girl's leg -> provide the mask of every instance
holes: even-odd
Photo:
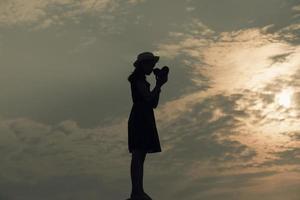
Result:
[[[141,194],[144,192],[143,187],[143,166],[146,154],[145,152],[138,150],[132,152],[131,168],[131,172],[132,190],[131,194]]]
[[[143,193],[144,193],[143,182],[144,167],[144,163],[146,155],[145,151],[144,153],[143,151],[141,154],[141,175],[139,180],[140,184],[139,183],[140,187],[140,191]]]

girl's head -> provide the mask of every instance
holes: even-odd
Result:
[[[153,70],[153,69],[155,66],[156,62],[152,60],[144,60],[146,61],[142,61],[135,67],[137,68],[145,74],[148,75],[150,75]]]
[[[136,78],[140,78],[145,76],[146,75],[150,75],[155,65],[158,61],[159,60],[159,56],[154,56],[153,53],[149,52],[143,52],[138,55],[136,60],[133,64],[135,68],[135,69],[128,78],[129,81],[135,80]]]
[[[154,56],[153,53],[149,52],[142,52],[144,53],[140,53],[137,57],[137,59],[134,63],[134,66],[135,68],[140,70],[144,72],[145,74],[150,75],[153,70],[153,69],[155,65],[158,61],[159,60],[159,56]]]

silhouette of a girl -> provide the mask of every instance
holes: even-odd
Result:
[[[131,75],[127,78],[131,86],[131,92],[133,103],[128,122],[128,148],[130,153],[132,153],[131,167],[130,167],[132,187],[131,196],[131,200],[152,200],[144,191],[143,186],[143,167],[146,153],[152,153],[161,152],[161,148],[158,133],[157,131],[153,109],[157,107],[161,90],[161,86],[167,82],[167,76],[160,78],[156,75],[156,84],[152,91],[150,91],[150,85],[146,80],[146,75],[150,75],[155,65],[159,61],[159,56],[155,56],[150,52],[143,52],[138,55],[137,59],[133,64],[135,68]]]

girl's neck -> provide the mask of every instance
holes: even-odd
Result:
[[[146,76],[143,70],[141,69],[136,69],[136,74],[140,77],[146,78]]]

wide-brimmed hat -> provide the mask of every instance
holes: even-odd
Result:
[[[140,62],[148,60],[151,60],[155,62],[155,63],[158,62],[159,58],[160,58],[159,56],[155,56],[153,53],[149,52],[142,52],[144,53],[140,53],[137,57],[136,61],[133,63],[136,68],[138,66]]]

